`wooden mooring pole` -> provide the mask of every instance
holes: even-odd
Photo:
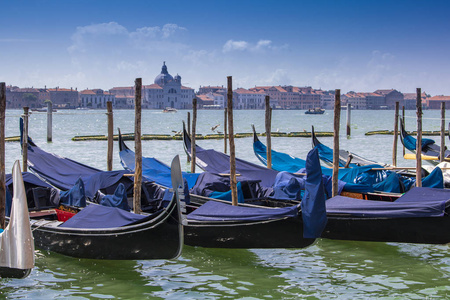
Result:
[[[114,142],[113,137],[113,112],[112,103],[111,101],[107,101],[107,116],[108,134],[107,141],[108,139],[107,154],[107,169],[108,171],[112,171],[113,165],[113,146]]]
[[[332,185],[332,195],[333,197],[338,195],[338,182],[339,160],[339,132],[341,103],[340,102],[340,89],[336,89],[335,92],[334,115],[334,134],[333,157],[333,162]]]
[[[191,126],[191,116],[190,112],[187,112],[187,132],[190,137],[191,135],[191,130],[190,132]],[[189,155],[187,155],[187,162],[191,162],[189,161],[191,160]]]
[[[234,140],[233,117],[233,101],[232,80],[232,76],[227,76],[227,103],[228,121],[228,125],[230,156],[230,183],[232,195],[232,205],[236,206],[238,204],[237,185],[236,178],[235,147]]]
[[[226,155],[227,151],[227,117],[228,119],[227,112],[227,107],[225,107],[224,110],[224,152]]]
[[[347,121],[346,119],[347,123],[346,126],[347,132],[346,130],[347,134],[347,138],[351,136],[351,104],[349,103],[347,103]]]
[[[399,109],[399,102],[396,102],[395,107],[394,126],[394,134],[393,147],[393,151],[392,162],[393,166],[396,166],[397,164],[397,151],[398,133],[398,127]]]
[[[405,106],[402,106],[402,118],[401,123],[402,121],[403,128],[405,128]],[[404,144],[402,148],[403,148],[403,157],[404,157],[406,152],[404,151],[406,150]]]
[[[53,102],[49,101],[47,103],[47,142],[52,142],[52,114],[53,110],[52,107],[52,103]]]
[[[5,180],[6,182],[5,161],[5,121],[6,99],[6,86],[5,82],[0,82],[0,228],[5,229],[5,217],[6,195],[6,185]]]
[[[196,163],[196,150],[195,146],[196,142],[195,135],[196,137],[196,131],[197,111],[197,100],[195,97],[192,101],[192,106],[193,111],[192,124],[191,144],[191,173],[195,173]]]
[[[23,172],[27,172],[27,167],[28,147],[28,121],[29,111],[29,107],[23,107],[24,113],[22,117],[23,117],[23,143],[22,150],[23,168]]]
[[[266,148],[267,154],[266,152],[267,160],[267,168],[271,169],[272,167],[271,143],[271,115],[270,98],[267,94],[265,97],[265,122],[266,138],[266,142],[267,146]]]
[[[142,157],[141,134],[141,104],[142,82],[142,78],[136,78],[135,83],[135,169],[134,180],[133,203],[133,212],[137,214],[141,212],[141,197],[142,175]]]
[[[422,113],[421,92],[421,88],[417,88],[416,106],[417,112],[417,124],[416,157],[416,186],[421,188],[422,184],[421,163],[421,156],[422,150],[421,152],[422,144]]]
[[[442,102],[441,105],[441,131],[440,135],[441,139],[440,154],[440,161],[443,162],[445,158],[445,117],[445,102]]]

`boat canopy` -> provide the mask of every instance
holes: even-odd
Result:
[[[149,180],[154,182],[165,187],[172,187],[171,176],[171,171],[170,167],[159,160],[155,158],[149,157],[142,157],[142,176]],[[124,169],[134,172],[135,168],[135,153],[127,147],[123,147],[124,143],[120,152],[119,153],[121,163]],[[188,187],[192,188],[195,184],[199,175],[198,173],[190,173],[182,172],[183,179],[186,179]]]
[[[99,228],[114,228],[133,224],[149,217],[143,215],[135,214],[118,208],[94,204],[90,204],[58,227],[71,228],[84,228],[88,229]]]
[[[187,215],[187,219],[191,221],[210,221],[214,222],[233,221],[261,221],[278,219],[292,217],[297,217],[299,208],[297,206],[293,206],[282,208],[273,208],[253,207],[235,206],[228,204],[215,201],[208,201],[191,213]]]
[[[414,201],[399,201],[401,198],[394,202],[365,200],[358,199],[341,196],[337,196],[327,200],[326,205],[327,214],[335,214],[358,217],[373,218],[401,218],[424,217],[440,217],[444,216],[446,207],[450,204],[450,198],[446,200],[431,200],[429,197],[428,200],[422,201],[415,196]]]

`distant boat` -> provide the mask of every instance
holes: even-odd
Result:
[[[305,114],[324,114],[325,110],[326,109],[319,108],[315,108],[313,109],[307,109],[309,110],[305,111]]]
[[[40,108],[32,108],[31,111],[38,112],[47,112],[47,107],[44,107]],[[57,112],[57,110],[56,109],[52,109],[52,112]]]
[[[176,112],[178,111],[174,108],[170,107],[167,107],[162,111],[166,113],[171,112]]]

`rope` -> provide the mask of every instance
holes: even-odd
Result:
[[[437,120],[441,121],[443,119],[441,118],[426,118],[422,117],[422,120]],[[408,118],[415,119],[418,117],[412,116],[404,116],[404,118]]]

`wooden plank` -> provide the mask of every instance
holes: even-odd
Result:
[[[393,147],[393,151],[392,162],[393,166],[396,166],[397,164],[397,152],[398,134],[398,127],[399,109],[399,102],[396,102],[395,105],[394,127],[394,134]]]
[[[265,119],[266,139],[266,146],[267,168],[272,169],[272,165],[271,144],[271,112],[270,101],[270,97],[266,95],[265,98]]]

